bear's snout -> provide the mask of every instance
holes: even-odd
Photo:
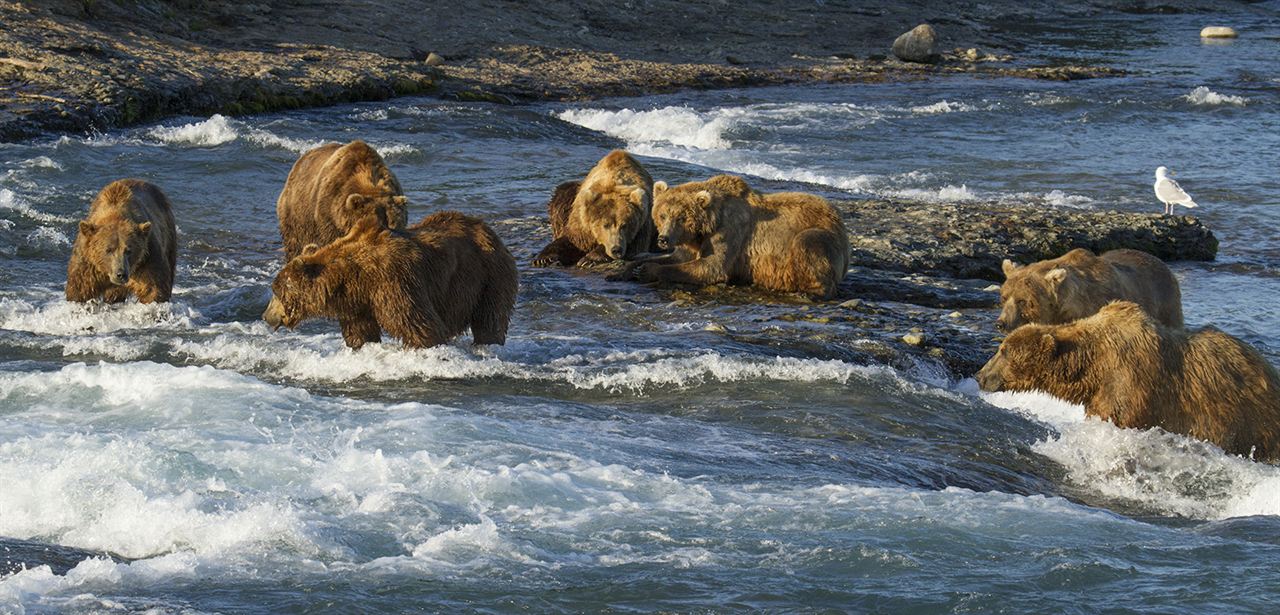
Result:
[[[669,248],[669,240],[668,236],[664,234],[665,235],[659,235],[657,239],[657,246],[661,249],[665,250]]]
[[[607,251],[610,257],[616,259],[621,259],[624,254],[624,250],[621,245],[614,245],[616,246],[609,247]]]
[[[278,330],[283,325],[285,325],[285,314],[282,303],[274,295],[262,316],[263,320],[274,330]]]
[[[981,390],[989,392],[996,392],[1001,390],[1003,386],[1003,380],[1000,376],[997,369],[992,367],[996,360],[994,356],[975,376]]]

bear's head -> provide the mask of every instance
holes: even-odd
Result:
[[[402,195],[384,194],[373,195],[354,193],[347,196],[339,207],[335,217],[335,222],[340,228],[349,230],[366,221],[375,223],[390,229],[404,229],[407,224],[407,197]]]
[[[315,317],[338,317],[356,309],[351,302],[361,300],[358,260],[361,252],[383,234],[392,232],[373,220],[360,221],[347,235],[323,247],[312,244],[306,245],[300,255],[288,262],[277,275],[272,284],[273,297],[262,317],[274,330],[284,326],[291,329],[303,321]]]
[[[1004,340],[995,354],[979,371],[976,378],[981,389],[989,392],[1008,391],[1046,390],[1045,384],[1056,370],[1056,363],[1061,353],[1067,349],[1054,333],[1055,326],[1037,325],[1026,325],[1017,329]]]
[[[651,197],[646,187],[635,185],[597,182],[590,186],[583,186],[577,193],[574,211],[581,215],[585,226],[593,235],[594,240],[601,245],[608,256],[614,259],[622,259],[644,225],[649,214]]]
[[[136,223],[125,217],[117,217],[112,219],[97,222],[81,221],[79,225],[79,233],[84,242],[86,253],[96,269],[115,285],[122,285],[127,283],[134,268],[143,261],[147,251],[149,237],[152,226],[151,222]]]
[[[1001,312],[996,324],[999,330],[1008,333],[1027,323],[1059,323],[1068,320],[1061,315],[1061,308],[1066,303],[1074,275],[1071,264],[1048,268],[1041,266],[1021,266],[1007,259],[1001,264],[1006,280],[1001,286]]]
[[[744,180],[735,176],[721,175],[702,182],[692,182],[669,188],[665,182],[656,182],[654,188],[654,203],[652,215],[656,230],[658,247],[664,250],[681,246],[697,246],[721,227],[720,214],[726,199],[746,198],[751,192]]]
[[[1018,328],[1006,337],[997,352],[976,375],[979,386],[983,391],[1018,391],[1041,390],[1075,403],[1083,403],[1091,397],[1093,388],[1099,385],[1096,372],[1091,378],[1090,372],[1097,366],[1105,370],[1103,357],[1108,356],[1123,362],[1120,366],[1138,364],[1141,355],[1150,358],[1159,353],[1159,338],[1154,323],[1138,305],[1127,301],[1115,301],[1104,306],[1097,314],[1068,324],[1050,325],[1029,324]]]

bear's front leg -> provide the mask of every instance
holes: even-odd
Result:
[[[129,286],[124,285],[120,286],[111,286],[104,290],[102,296],[105,303],[112,304],[120,303],[126,300],[130,291]]]
[[[172,293],[172,283],[167,272],[163,271],[157,271],[155,266],[149,266],[140,269],[138,273],[132,276],[128,282],[128,286],[132,293],[138,297],[140,303],[146,304],[169,301]]]
[[[594,248],[581,257],[577,265],[584,266],[597,265],[612,262],[614,259],[605,252],[605,248],[601,245],[597,244]]]
[[[358,350],[366,343],[381,343],[381,328],[377,320],[370,316],[352,318],[346,318],[339,321],[344,341],[346,345],[354,350]]]
[[[641,264],[637,271],[637,279],[643,283],[661,282],[687,284],[703,286],[727,282],[728,277],[722,262],[714,258],[701,258],[695,260],[676,264],[666,265],[650,262]]]
[[[583,257],[584,253],[566,237],[562,237],[552,242],[536,255],[532,261],[533,267],[545,267],[555,264],[562,266],[571,266],[575,264]]]

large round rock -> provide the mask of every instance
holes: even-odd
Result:
[[[935,58],[935,49],[936,35],[934,29],[929,24],[922,24],[896,38],[892,47],[892,51],[895,56],[904,61],[922,63],[932,62]]]

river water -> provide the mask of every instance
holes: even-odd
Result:
[[[725,171],[747,174],[762,189],[800,188],[836,197],[879,196],[957,202],[996,200],[1059,207],[1160,211],[1150,189],[1156,165],[1172,167],[1223,244],[1218,263],[1176,265],[1190,326],[1212,323],[1257,345],[1273,363],[1280,362],[1278,151],[1280,147],[1280,19],[1256,10],[1230,18],[1243,38],[1223,45],[1200,44],[1203,16],[1142,16],[1028,31],[1051,57],[1104,61],[1134,72],[1128,77],[1073,83],[959,77],[906,83],[723,91],[523,107],[408,99],[245,118],[181,118],[128,130],[0,145],[0,533],[2,537],[114,553],[120,559],[85,558],[68,571],[40,565],[0,578],[0,612],[260,612],[849,610],[883,612],[1274,612],[1280,589],[1280,468],[1226,455],[1211,446],[1157,431],[1122,430],[1083,418],[1083,409],[1037,394],[979,394],[972,380],[928,364],[906,371],[852,361],[846,350],[859,333],[770,318],[768,306],[677,305],[655,290],[586,273],[524,265],[549,238],[543,205],[557,182],[581,176],[607,150],[623,145],[638,154],[656,178],[678,183]],[[466,338],[443,348],[406,352],[393,341],[351,353],[326,321],[273,333],[259,319],[281,258],[273,203],[295,157],[322,141],[366,139],[383,153],[411,199],[410,220],[446,208],[487,218],[521,262],[521,292],[507,346],[474,350]],[[60,298],[75,223],[102,184],[128,175],[153,180],[171,196],[180,229],[178,283],[171,305],[71,306]]]

